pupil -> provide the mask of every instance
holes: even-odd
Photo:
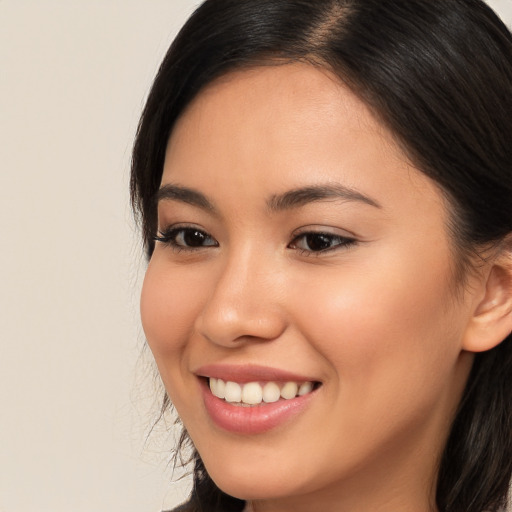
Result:
[[[203,245],[205,239],[205,235],[202,233],[198,231],[187,231],[184,235],[184,240],[187,246],[198,247]]]
[[[331,246],[331,237],[321,234],[312,234],[306,236],[308,247],[313,251],[319,251],[327,249]]]

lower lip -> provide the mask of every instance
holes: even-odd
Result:
[[[317,391],[288,400],[282,400],[272,403],[268,403],[247,407],[231,404],[213,395],[210,390],[206,379],[201,379],[201,385],[205,407],[212,421],[219,427],[230,432],[240,434],[257,434],[266,432],[284,424],[305,410]]]

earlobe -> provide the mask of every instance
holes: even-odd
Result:
[[[499,256],[495,259],[485,281],[485,291],[474,311],[466,330],[463,342],[463,349],[472,352],[481,352],[489,350],[500,344],[512,331],[512,251],[508,249],[502,251]]]

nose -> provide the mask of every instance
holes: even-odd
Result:
[[[280,298],[283,285],[280,274],[269,261],[256,255],[247,254],[235,256],[220,264],[213,284],[211,293],[196,321],[196,328],[199,333],[213,343],[225,347],[238,347],[241,343],[270,341],[279,337],[286,328],[286,319]]]

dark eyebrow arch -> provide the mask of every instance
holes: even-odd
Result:
[[[312,202],[340,199],[347,201],[358,201],[380,209],[382,206],[375,200],[351,188],[338,184],[327,184],[323,185],[309,186],[288,191],[282,194],[272,196],[267,202],[268,206],[271,211],[281,211],[300,207]]]
[[[167,200],[172,200],[182,202],[199,208],[212,213],[217,213],[217,211],[213,204],[209,201],[205,195],[198,191],[190,188],[174,184],[166,184],[157,191],[155,198],[157,205],[160,201]]]

